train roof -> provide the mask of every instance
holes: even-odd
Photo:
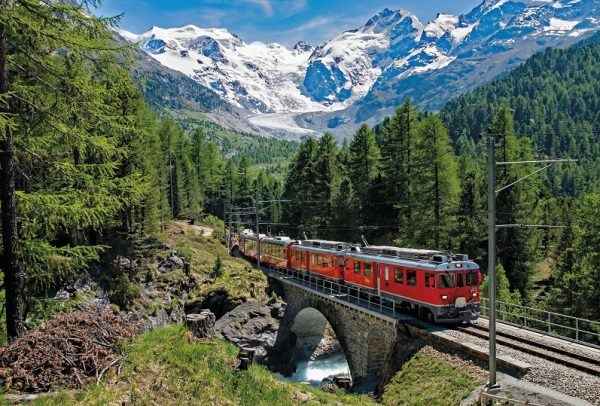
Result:
[[[251,230],[247,229],[244,229],[241,234],[241,237],[246,238],[252,240],[256,240],[257,238],[256,234]],[[267,236],[264,234],[259,234],[259,238],[264,238]]]
[[[284,246],[291,242],[292,241],[289,237],[285,236],[275,236],[273,237],[268,237],[261,240],[262,243],[266,243],[276,245]]]
[[[436,250],[420,249],[408,248],[389,246],[368,246],[362,248],[362,252],[368,253],[389,255],[392,256],[403,256],[426,257],[440,254],[444,254],[444,252]]]
[[[310,240],[304,240],[300,242],[300,245],[305,246],[322,248],[329,249],[333,248],[338,249],[344,249],[348,247],[349,243],[344,242],[325,240],[314,239]]]

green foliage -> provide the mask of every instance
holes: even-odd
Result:
[[[598,230],[600,230],[600,191],[585,196],[578,205],[573,221],[573,229],[564,234],[563,249],[554,272],[555,283],[550,295],[554,299],[548,302],[554,310],[564,312],[585,318],[596,320],[600,319],[600,293],[597,288],[600,277],[600,236]]]
[[[17,168],[14,186],[17,197],[17,212],[7,214],[18,218],[18,264],[26,273],[27,291],[30,296],[43,295],[51,287],[86,268],[91,261],[97,260],[105,247],[104,238],[115,233],[133,234],[137,232],[155,231],[157,206],[151,195],[156,173],[148,167],[151,144],[148,140],[147,110],[127,71],[127,49],[114,43],[111,29],[116,20],[95,18],[79,3],[25,1],[8,1],[0,16],[7,47],[9,93],[0,96],[8,104],[11,120],[12,132],[15,148],[13,160]],[[14,234],[9,228],[3,230],[4,235]],[[17,286],[16,297],[25,293]],[[7,284],[6,289],[13,290],[14,286]]]
[[[212,271],[212,275],[213,279],[216,279],[222,277],[224,272],[223,269],[223,263],[220,255],[218,255],[216,260],[215,261]]]
[[[292,237],[302,238],[304,233],[311,237],[357,241],[362,233],[371,238],[397,239],[398,244],[420,247],[453,249],[458,244],[454,236],[457,231],[457,209],[460,190],[456,160],[446,128],[437,116],[417,114],[408,100],[396,113],[381,126],[381,145],[377,145],[375,133],[366,124],[360,127],[349,144],[345,143],[340,151],[329,134],[324,134],[318,141],[310,138],[303,142],[290,165],[284,187],[283,198],[291,201],[283,204],[283,221],[289,223],[288,231]]]
[[[122,309],[129,309],[134,304],[135,300],[139,298],[141,294],[138,286],[132,282],[127,274],[122,274],[115,280],[114,284],[108,293],[110,301],[118,306]]]
[[[511,291],[509,281],[504,267],[500,264],[498,264],[495,271],[496,281],[496,299],[506,303],[521,304],[521,296],[518,290]],[[487,298],[489,291],[489,275],[485,275],[480,288],[482,297]]]
[[[477,140],[480,134],[485,134],[487,127],[499,108],[504,105],[511,107],[514,111],[517,135],[531,137],[534,150],[544,156],[580,159],[579,165],[561,165],[550,168],[545,181],[554,195],[580,195],[597,189],[600,185],[600,178],[596,175],[600,170],[600,145],[597,141],[600,130],[600,122],[598,114],[600,103],[600,43],[597,39],[589,44],[562,49],[550,48],[534,56],[520,66],[497,80],[457,97],[449,102],[440,113],[455,141],[463,133]]]
[[[453,249],[456,243],[453,238],[455,229],[457,228],[456,219],[459,191],[459,182],[457,176],[457,166],[450,142],[447,130],[439,118],[434,115],[428,115],[422,119],[418,126],[414,152],[411,165],[414,169],[412,189],[413,225],[414,240],[426,246],[438,248]]]
[[[393,216],[397,219],[398,229],[397,238],[400,244],[414,245],[415,241],[414,237],[413,218],[414,178],[415,170],[413,163],[417,133],[417,124],[418,116],[409,98],[405,103],[397,109],[395,115],[388,120],[384,122],[381,149],[383,175],[386,186],[386,200],[393,209]]]
[[[518,289],[522,295],[526,295],[529,288],[534,267],[534,261],[539,258],[537,250],[541,236],[540,231],[532,228],[510,228],[498,230],[497,235],[497,246],[498,258],[507,271],[507,275],[512,287]],[[539,178],[532,177],[497,194],[496,203],[496,218],[497,224],[540,224],[540,211],[539,199],[541,192],[541,182]],[[500,143],[500,147],[496,148],[496,159],[500,162],[530,160],[534,159],[529,138],[519,138],[515,136],[512,116],[507,107],[503,106],[492,122],[491,129],[496,141]],[[497,170],[497,188],[510,184],[524,177],[536,168],[532,165],[504,165]]]
[[[348,201],[346,205],[355,205],[359,215],[348,220],[355,218],[363,224],[368,224],[378,221],[377,206],[371,205],[372,199],[373,186],[379,181],[381,158],[381,153],[376,141],[374,132],[364,123],[355,134],[348,148],[347,158],[344,159],[348,174],[351,184],[345,186],[346,189],[352,187],[358,201],[352,202],[353,196],[349,195],[345,197]],[[343,165],[339,171],[343,173]]]

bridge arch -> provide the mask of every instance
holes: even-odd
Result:
[[[283,297],[287,305],[281,321],[274,351],[275,367],[284,374],[291,374],[295,365],[294,354],[297,340],[298,326],[294,327],[295,321],[301,320],[307,314],[318,312],[328,321],[338,341],[346,359],[352,380],[354,385],[365,386],[376,386],[388,377],[390,371],[394,370],[393,361],[393,354],[398,337],[397,323],[385,321],[380,318],[352,305],[334,300],[334,296],[312,292],[303,287],[290,283],[284,278],[273,278],[280,280],[284,293]]]
[[[360,355],[357,350],[351,327],[342,318],[338,309],[325,301],[317,300],[309,295],[298,295],[290,294],[289,287],[284,286],[285,298],[287,304],[285,312],[281,321],[276,346],[289,354],[290,359],[296,352],[297,339],[317,334],[321,334],[328,323],[337,339],[346,359],[353,381],[362,375],[360,362]],[[304,356],[316,346],[315,342],[308,340],[300,345],[305,345]],[[295,361],[292,359],[282,360],[283,364]],[[313,323],[307,327],[306,321]]]

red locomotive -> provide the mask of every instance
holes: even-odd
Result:
[[[420,317],[431,318],[437,322],[455,322],[475,320],[479,317],[481,276],[478,265],[471,261],[463,254],[452,254],[439,251],[381,246],[370,246],[362,247],[348,243],[320,240],[293,241],[286,237],[267,237],[260,235],[259,239],[260,243],[261,263],[280,271],[298,271],[304,275],[315,276],[325,281],[335,282],[359,293],[366,292],[394,302],[400,308],[416,310]],[[239,248],[243,255],[256,260],[257,237],[251,231],[246,230],[241,235]]]

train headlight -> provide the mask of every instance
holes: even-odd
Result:
[[[472,295],[473,297],[477,297],[478,295],[478,293],[477,292],[473,292]]]
[[[448,296],[446,295],[441,295],[441,299],[443,300],[447,300],[448,298]]]

